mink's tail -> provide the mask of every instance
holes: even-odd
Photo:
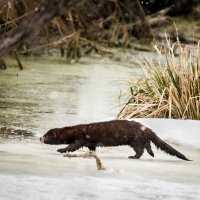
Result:
[[[151,139],[150,139],[155,145],[155,146],[168,154],[173,155],[171,156],[175,156],[183,160],[190,161],[191,161],[178,151],[168,144],[162,140],[152,131],[151,132]]]

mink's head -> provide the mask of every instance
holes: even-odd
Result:
[[[40,138],[40,140],[41,142],[47,144],[62,144],[60,140],[60,129],[56,128],[54,129],[49,130],[45,135]]]
[[[72,142],[72,138],[70,132],[65,130],[62,128],[55,128],[50,130],[40,138],[40,140],[42,143],[49,144],[54,144],[52,145],[61,144],[70,144]]]

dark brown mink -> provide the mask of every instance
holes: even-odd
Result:
[[[113,120],[111,121],[100,122],[94,123],[86,124],[71,126],[72,127],[57,128],[49,130],[44,136],[40,138],[40,141],[47,144],[57,145],[62,144],[69,144],[66,148],[56,150],[61,153],[68,152],[72,152],[77,150],[83,147],[88,147],[90,150],[95,151],[97,147],[103,147],[114,146],[127,145],[133,148],[135,152],[135,156],[131,156],[128,158],[138,159],[141,157],[145,149],[154,158],[154,154],[151,148],[151,142],[155,144],[155,146],[170,155],[175,156],[181,159],[189,161],[185,156],[168,144],[161,139],[150,129],[146,127],[140,123],[134,121],[124,120]]]

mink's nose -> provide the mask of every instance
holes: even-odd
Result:
[[[40,137],[40,142],[44,143],[44,137],[42,137],[44,136]]]

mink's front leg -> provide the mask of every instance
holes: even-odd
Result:
[[[82,142],[80,142],[76,141],[76,142],[69,145],[65,148],[58,149],[57,151],[61,153],[69,152],[73,152],[81,148],[82,146],[83,148]]]

